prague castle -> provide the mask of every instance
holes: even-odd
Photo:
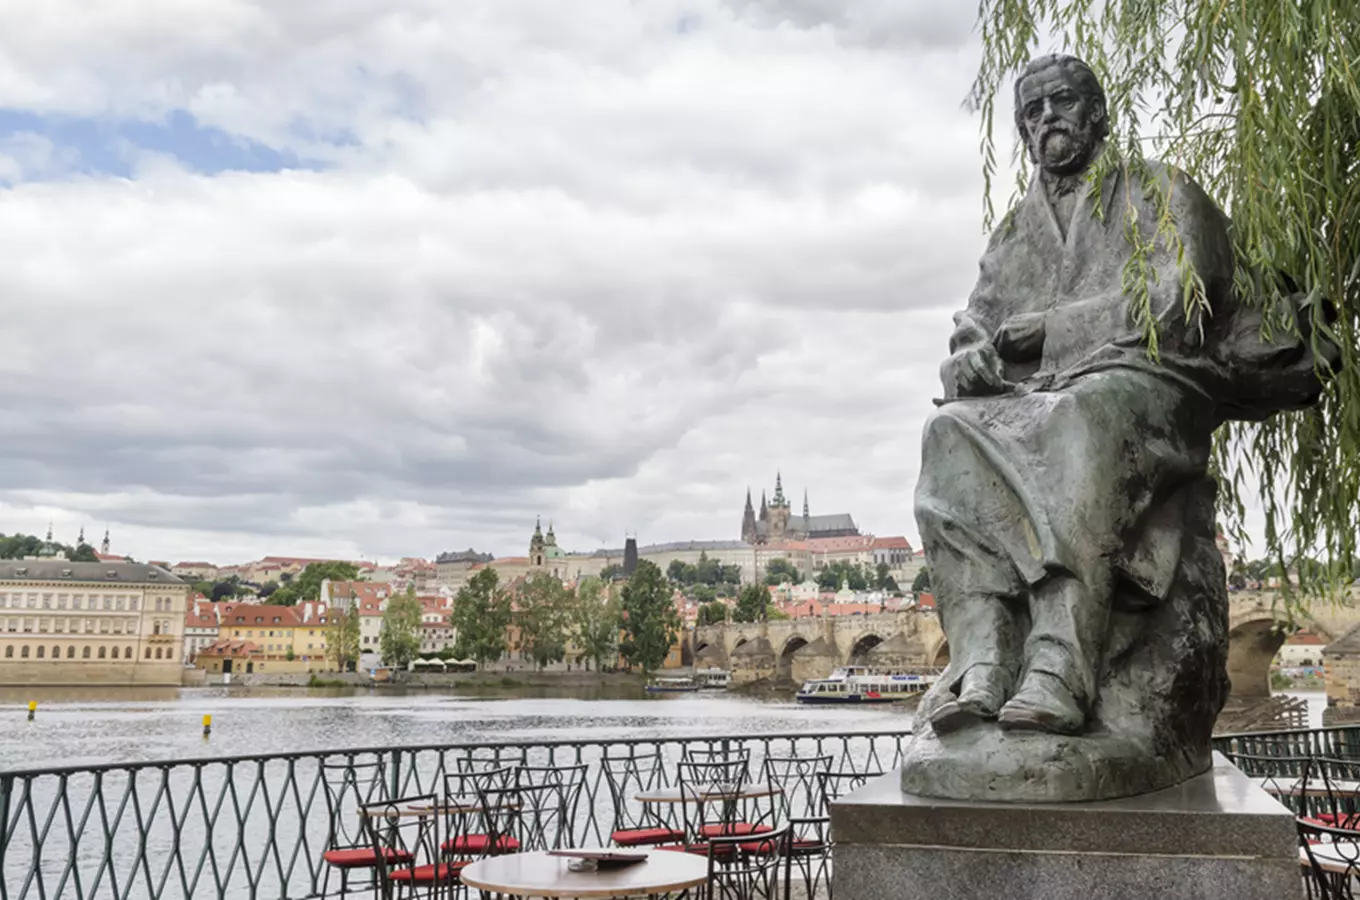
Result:
[[[765,544],[823,538],[860,536],[851,514],[810,515],[807,494],[805,489],[801,516],[793,516],[782,486],[782,476],[777,472],[773,499],[768,501],[763,490],[758,516],[753,506],[750,490],[747,491],[742,523],[741,540],[749,544]]]

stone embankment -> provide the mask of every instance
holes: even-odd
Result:
[[[586,672],[545,672],[517,671],[512,673],[500,672],[466,673],[396,673],[391,681],[374,682],[368,673],[260,673],[231,675],[230,687],[372,687],[379,690],[385,689],[478,690],[492,690],[500,688],[548,687],[561,689],[641,686],[644,680],[637,674]],[[221,676],[209,676],[207,684],[216,686],[222,684]]]

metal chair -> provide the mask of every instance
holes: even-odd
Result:
[[[785,858],[784,899],[789,900],[793,881],[793,870],[796,864],[809,898],[814,896],[819,885],[825,885],[827,900],[832,898],[832,884],[831,875],[834,843],[830,827],[830,802],[864,785],[869,779],[881,776],[881,772],[847,772],[818,772],[817,810],[805,816],[790,820],[790,836]]]
[[[826,783],[823,776],[830,775],[832,760],[830,754],[810,757],[767,757],[762,765],[765,780],[781,786],[790,813],[787,845],[782,850],[784,862],[784,898],[791,898],[793,868],[797,866],[809,898],[813,897],[815,888],[823,882],[829,884],[828,870],[830,853],[829,818],[825,797]]]
[[[738,758],[707,762],[685,761],[678,764],[678,786],[682,799],[680,803],[686,846],[702,850],[706,840],[717,836],[749,836],[757,832],[756,823],[743,821],[738,815],[744,790],[750,781],[749,767],[746,759]]]
[[[328,833],[322,858],[326,864],[321,893],[328,897],[328,888],[332,870],[339,871],[341,897],[348,895],[351,872],[376,869],[380,858],[366,835],[362,810],[365,805],[382,800],[387,796],[386,770],[381,756],[368,761],[356,761],[352,756],[339,761],[321,760],[320,773],[327,807]],[[388,857],[388,862],[401,862],[401,857]]]
[[[664,764],[659,750],[649,753],[633,753],[623,756],[604,756],[600,762],[613,804],[613,818],[610,842],[622,847],[635,847],[682,843],[686,840],[684,831],[674,827],[673,820],[662,815],[658,806],[636,802],[636,794],[664,787]]]
[[[761,834],[757,841],[748,836],[722,836],[710,838],[703,849],[708,861],[708,872],[706,900],[763,900],[775,896],[784,848],[788,845],[790,832],[788,825]]]
[[[491,832],[482,798],[483,793],[488,790],[505,789],[514,785],[517,770],[514,766],[446,775],[444,800],[445,838],[440,848],[451,857],[478,858],[495,853],[514,852],[511,848],[498,845]]]
[[[1360,876],[1360,831],[1323,825],[1300,817],[1296,822],[1300,847],[1300,862],[1307,900],[1353,900],[1355,883]]]
[[[392,860],[388,864],[375,867],[380,894],[383,898],[424,897],[430,898],[451,897],[459,883],[458,873],[467,862],[442,862],[439,835],[440,814],[435,795],[429,794],[367,804],[361,809],[364,826],[376,858]]]

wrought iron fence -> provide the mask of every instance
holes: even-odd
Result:
[[[1224,753],[1231,758],[1244,757],[1251,759],[1271,757],[1321,757],[1360,758],[1360,726],[1353,725],[1310,729],[1298,729],[1250,732],[1216,736],[1213,741],[1214,749]],[[1252,772],[1250,762],[1238,765],[1249,775],[1268,775],[1276,772]]]
[[[192,898],[304,898],[320,896],[328,868],[322,857],[332,830],[324,780],[328,771],[379,763],[383,774],[380,800],[443,791],[444,776],[458,771],[459,761],[498,756],[538,766],[587,764],[587,781],[570,837],[575,846],[605,845],[613,828],[614,805],[599,762],[603,756],[658,751],[665,762],[648,788],[673,787],[677,763],[687,749],[750,749],[753,767],[763,758],[830,755],[836,772],[887,772],[898,764],[909,731],[676,737],[626,741],[556,741],[391,747],[0,772],[0,900],[130,900],[188,900]],[[335,818],[358,815],[353,805],[336,811]]]

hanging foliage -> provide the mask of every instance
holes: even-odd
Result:
[[[1356,336],[1360,302],[1360,28],[1356,24],[1357,0],[980,0],[978,22],[985,49],[970,99],[981,116],[986,224],[993,225],[992,187],[997,172],[997,100],[1008,101],[1014,78],[1031,57],[1060,49],[1090,62],[1107,91],[1111,121],[1110,156],[1092,167],[1093,188],[1115,164],[1137,165],[1154,156],[1187,172],[1230,213],[1238,256],[1237,289],[1242,301],[1264,306],[1267,328],[1299,332],[1285,299],[1299,296],[1316,335],[1325,335],[1340,346],[1342,364],[1314,409],[1276,415],[1261,423],[1228,423],[1217,435],[1215,463],[1224,525],[1239,547],[1245,540],[1246,507],[1260,497],[1267,554],[1285,567],[1319,575],[1308,587],[1350,578],[1356,554],[1357,507],[1360,502],[1360,362]],[[1134,320],[1144,322],[1151,353],[1156,351],[1155,325],[1140,306],[1136,273],[1124,273]],[[1017,198],[1028,180],[1026,159],[1016,140]],[[1203,296],[1188,276],[1184,292],[1187,316]]]

